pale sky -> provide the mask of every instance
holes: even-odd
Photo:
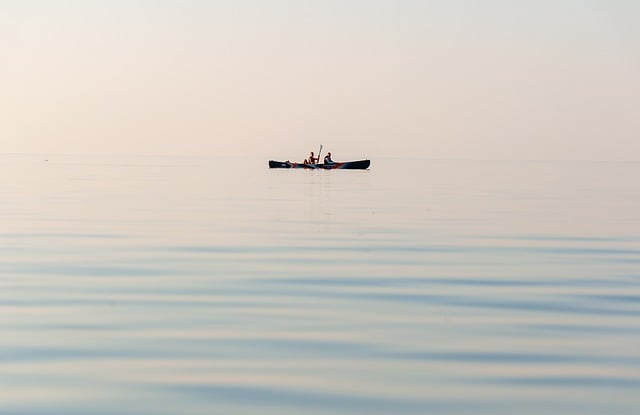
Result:
[[[321,143],[339,159],[392,156],[439,158],[640,160],[640,1],[586,0],[515,1],[312,0],[103,0],[0,0],[0,153],[158,154],[248,156],[301,159]]]

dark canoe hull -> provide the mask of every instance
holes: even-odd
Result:
[[[309,164],[290,162],[287,161],[285,162],[269,160],[269,168],[293,168],[316,169],[323,169],[327,170],[332,169],[360,169],[360,170],[369,168],[370,164],[370,160],[363,160],[342,162],[338,162],[331,164]]]

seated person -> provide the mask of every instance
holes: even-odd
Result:
[[[304,160],[304,164],[315,164],[318,162],[318,158],[314,156],[314,152],[312,151],[311,150],[309,157],[309,158]]]
[[[324,164],[334,164],[334,162],[331,157],[331,152],[328,152],[326,156],[324,158]]]

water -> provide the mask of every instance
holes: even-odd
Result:
[[[492,162],[374,159],[369,171],[268,170],[266,160],[162,157],[36,156],[0,155],[0,413],[21,415],[152,414],[475,414],[637,414],[640,402],[640,164],[581,162]]]

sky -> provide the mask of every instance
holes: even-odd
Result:
[[[200,0],[0,0],[0,153],[75,154],[148,154],[246,156],[279,159],[301,159],[321,144],[338,160],[383,157],[543,160],[640,160],[640,19],[640,2],[628,0],[451,1],[405,0],[236,0],[232,1]]]

